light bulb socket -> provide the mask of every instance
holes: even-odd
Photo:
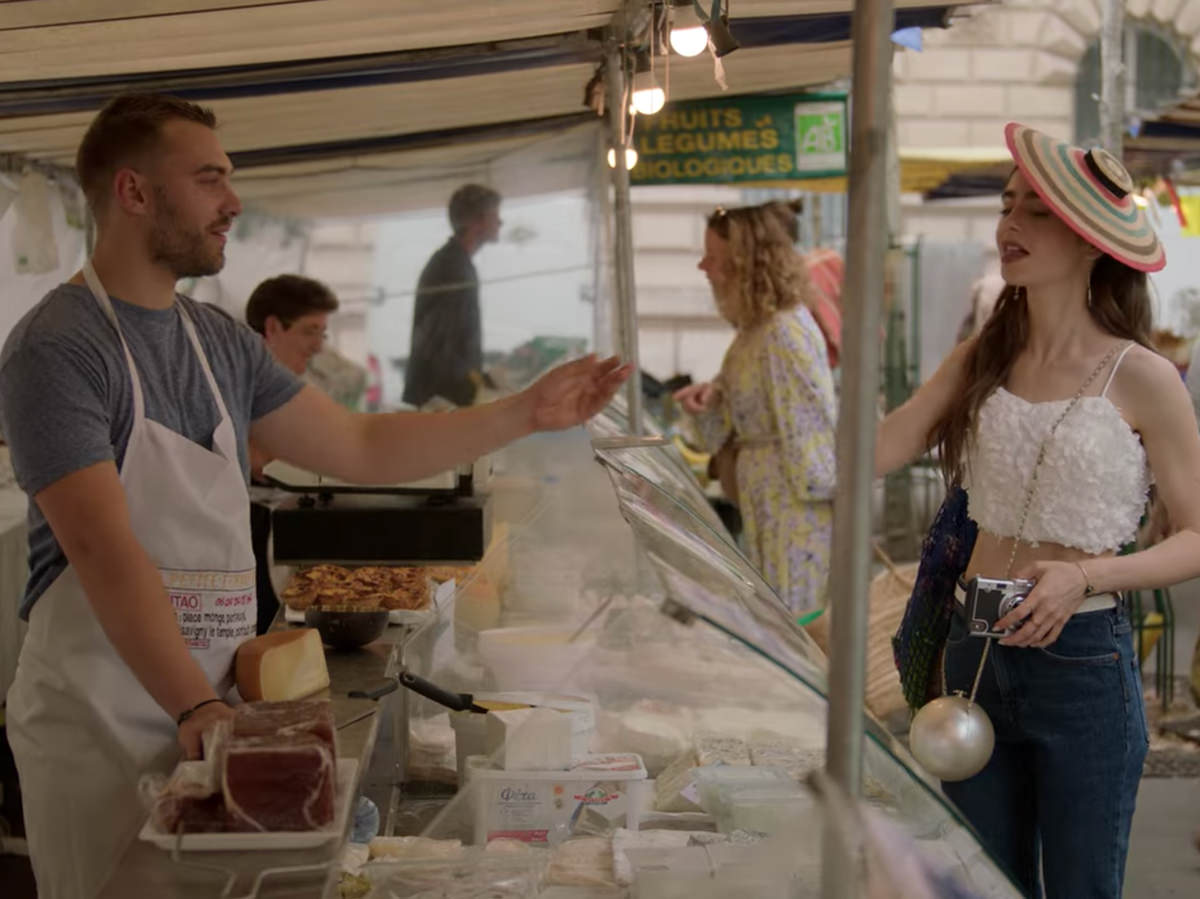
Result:
[[[636,56],[632,86],[631,106],[636,113],[650,116],[656,113],[665,105],[666,96],[653,71],[651,57],[647,51],[638,51]]]
[[[694,6],[692,0],[682,0],[682,2],[676,2],[671,13],[671,24],[672,28],[684,29],[696,27],[703,27],[704,24]]]
[[[632,88],[635,93],[642,91],[658,89],[660,85],[654,73],[648,69],[644,71],[637,71],[634,76],[632,83]]]

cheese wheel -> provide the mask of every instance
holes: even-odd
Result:
[[[299,699],[329,687],[330,683],[322,642],[316,629],[301,628],[273,632],[246,641],[237,648],[235,663],[236,682],[239,693],[247,701],[281,701]]]

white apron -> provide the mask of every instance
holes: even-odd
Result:
[[[28,840],[40,899],[88,899],[98,894],[145,818],[136,790],[139,777],[150,770],[169,771],[179,756],[176,725],[127,668],[100,627],[73,568],[69,565],[34,605],[7,706],[7,727],[20,778]],[[181,305],[178,309],[221,416],[209,450],[146,417],[140,378],[107,294],[88,262],[83,272],[94,297],[118,331],[132,382],[133,421],[120,473],[134,534],[161,572],[166,589],[163,600],[173,602],[182,634],[220,696],[232,687],[232,657],[238,644],[256,633],[255,563],[251,547],[248,492],[238,458],[234,427],[189,315]]]

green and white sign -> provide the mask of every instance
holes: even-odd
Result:
[[[776,182],[840,176],[846,173],[848,130],[846,95],[825,93],[743,97],[672,103],[654,116],[638,116],[634,143],[639,161],[630,174],[633,184],[730,183]]]

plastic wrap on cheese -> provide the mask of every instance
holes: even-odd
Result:
[[[692,783],[691,770],[697,766],[695,750],[689,748],[682,753],[660,773],[655,782],[655,808],[660,811],[669,812],[690,812],[701,811],[699,805],[684,796],[683,791]]]
[[[612,840],[607,837],[585,837],[568,840],[553,849],[544,882],[548,886],[589,886],[610,887],[615,885]]]
[[[435,839],[416,836],[405,837],[377,837],[371,840],[368,846],[371,860],[449,859],[461,856],[463,852],[463,845],[459,839]]]

